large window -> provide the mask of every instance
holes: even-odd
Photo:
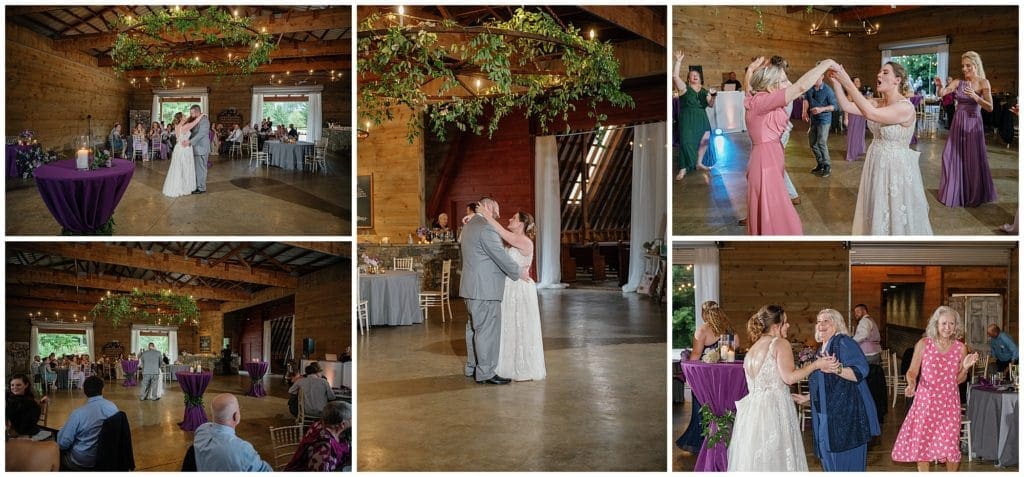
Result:
[[[47,356],[52,353],[58,356],[69,354],[75,355],[88,354],[89,350],[85,332],[64,331],[56,332],[46,332],[40,331],[38,347],[40,356]]]
[[[155,348],[166,355],[170,355],[169,346],[169,339],[166,334],[156,335],[152,335],[142,334],[139,339],[139,345],[142,350],[148,349],[148,345],[150,342],[154,343]]]
[[[275,126],[283,124],[286,128],[290,125],[294,125],[295,129],[299,132],[300,139],[305,140],[308,132],[308,119],[309,105],[307,97],[302,97],[292,101],[273,101],[268,98],[264,100],[262,117],[271,119]]]
[[[933,95],[937,94],[936,88],[934,82],[934,78],[939,75],[938,70],[938,64],[939,62],[938,53],[927,53],[923,54],[915,54],[896,56],[891,56],[890,61],[897,63],[905,67],[909,78],[908,83],[912,92]],[[947,79],[942,78],[944,85]]]
[[[170,100],[168,101],[163,101],[161,104],[160,120],[164,121],[164,124],[170,124],[172,121],[175,114],[181,112],[185,116],[189,116],[189,108],[194,104],[198,103],[195,101],[176,101]]]
[[[692,264],[674,264],[673,269],[673,286],[672,305],[673,309],[672,316],[673,323],[672,334],[672,348],[677,349],[691,347],[696,325],[696,311],[694,285],[694,272]]]

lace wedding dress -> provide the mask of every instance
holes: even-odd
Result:
[[[771,341],[761,363],[757,363],[749,353],[744,362],[744,371],[749,393],[736,403],[737,412],[728,449],[728,471],[807,471],[808,467],[794,403],[790,395],[789,386],[783,381],[778,369],[778,364],[772,351],[778,338]],[[789,348],[778,352],[790,352]]]
[[[532,280],[512,280],[506,277],[504,292],[501,308],[501,333],[498,360],[496,370],[497,375],[517,381],[536,380],[544,379],[546,373],[536,285]],[[521,270],[528,269],[532,262],[532,256],[525,256],[517,248],[507,248],[507,253],[519,265]]]
[[[177,197],[191,194],[196,188],[196,184],[197,180],[195,170],[195,162],[192,145],[184,146],[179,142],[174,148],[162,191],[164,196],[173,197]],[[183,138],[187,138],[187,131],[183,131],[175,137]]]
[[[867,125],[874,136],[865,157],[852,230],[852,235],[933,235],[928,215],[929,209],[918,160],[921,153],[908,147],[914,132],[914,126],[906,127],[899,124],[884,125],[868,120]]]

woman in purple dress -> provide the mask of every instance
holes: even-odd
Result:
[[[851,114],[847,112],[845,116],[847,127],[847,148],[846,161],[855,161],[866,151],[865,142],[866,121],[863,115]],[[853,81],[858,92],[863,88],[859,77],[853,77]]]
[[[942,169],[938,199],[948,207],[975,207],[985,203],[995,201],[997,197],[986,154],[985,132],[980,109],[991,112],[993,108],[990,83],[985,77],[981,58],[976,52],[968,51],[962,55],[962,71],[965,78],[951,82],[940,93],[940,97],[955,91],[956,110],[943,154]]]

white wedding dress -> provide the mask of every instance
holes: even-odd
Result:
[[[807,471],[808,467],[794,403],[791,397],[788,385],[782,380],[772,348],[778,338],[772,340],[762,361],[758,363],[748,354],[744,361],[744,371],[749,393],[736,403],[737,411],[728,448],[728,471]],[[778,352],[791,352],[787,342],[786,347]]]
[[[496,370],[496,375],[517,381],[540,380],[545,378],[546,372],[536,284],[531,280],[512,280],[506,277],[503,299],[501,305],[501,330],[499,352]],[[519,265],[521,270],[530,268],[533,256],[525,256],[517,248],[507,248],[507,253]]]
[[[174,148],[169,166],[163,187],[163,195],[170,197],[177,197],[191,194],[196,188],[197,180],[195,170],[195,162],[192,145],[183,147],[180,140]],[[187,131],[183,131],[179,134],[175,135],[179,138],[188,138]]]
[[[932,235],[929,217],[929,208],[918,161],[920,153],[909,147],[914,131],[914,125],[907,127],[897,124],[884,126],[872,121],[867,121],[867,125],[874,136],[867,151],[858,194],[852,230],[852,235]]]

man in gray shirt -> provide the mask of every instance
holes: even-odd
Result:
[[[306,376],[291,386],[288,393],[295,394],[302,390],[301,398],[305,416],[321,417],[324,408],[329,401],[337,400],[327,380],[323,378],[318,374],[317,367],[311,364],[306,366],[305,371]]]
[[[159,400],[158,388],[160,377],[160,365],[162,361],[162,353],[155,349],[154,343],[150,342],[147,350],[140,355],[140,366],[142,370],[142,392],[140,396],[140,400],[152,399],[153,400]]]

